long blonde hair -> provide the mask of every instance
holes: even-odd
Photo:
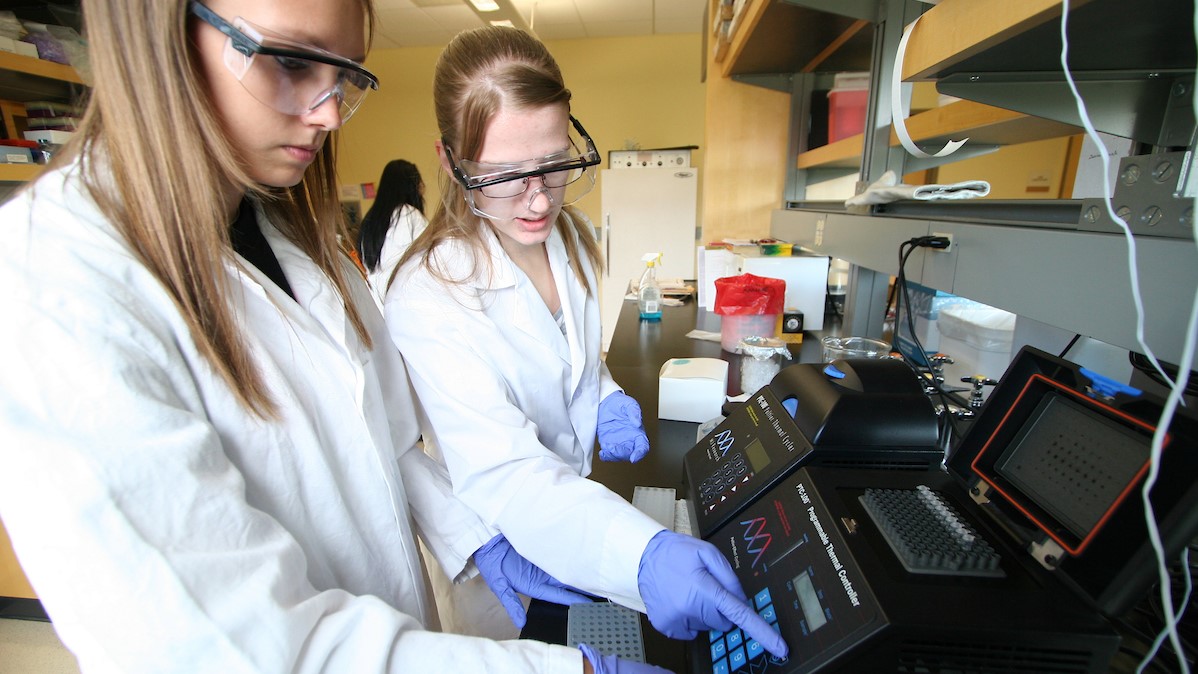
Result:
[[[111,220],[143,263],[160,280],[186,320],[196,345],[243,405],[258,417],[273,418],[277,411],[232,312],[224,265],[234,255],[229,236],[229,221],[218,196],[235,190],[254,195],[278,229],[315,261],[341,295],[350,321],[368,349],[372,344],[361,317],[350,297],[336,235],[345,228],[336,189],[333,133],[298,185],[285,189],[266,188],[252,181],[226,136],[210,102],[187,28],[187,1],[82,0],[95,82],[75,142],[55,160],[59,165],[79,158],[86,186],[101,212]],[[371,0],[361,0],[372,32],[375,17]]]
[[[571,94],[553,57],[539,40],[518,29],[490,26],[461,32],[448,44],[437,62],[434,75],[434,105],[441,136],[459,158],[475,158],[482,147],[489,123],[504,105],[517,108],[537,108],[561,104],[569,110]],[[489,264],[484,237],[489,235],[486,225],[470,209],[465,199],[465,189],[442,170],[440,174],[441,201],[427,227],[405,253],[399,266],[418,255],[429,271],[446,283],[459,283],[485,270],[479,266]],[[571,266],[588,293],[593,291],[584,272],[584,259],[597,273],[602,267],[602,256],[589,222],[579,211],[565,207],[554,224],[562,236]],[[463,240],[473,249],[476,268],[463,278],[449,278],[444,271],[435,267],[431,252],[442,242],[451,239]]]

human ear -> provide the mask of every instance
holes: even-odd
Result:
[[[443,142],[443,141],[437,139],[434,143],[437,154],[441,165],[444,171],[452,177],[453,175],[452,167],[447,156]]]

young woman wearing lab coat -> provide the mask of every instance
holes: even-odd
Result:
[[[443,51],[434,73],[434,101],[441,137],[436,146],[443,168],[442,201],[425,232],[407,252],[384,300],[387,325],[409,368],[417,394],[428,451],[444,460],[457,494],[525,557],[560,582],[647,612],[654,625],[669,637],[690,638],[700,629],[730,629],[734,622],[776,654],[786,653],[781,639],[747,604],[735,574],[713,545],[668,531],[598,483],[586,479],[597,434],[603,459],[636,460],[648,450],[636,402],[622,393],[600,359],[600,326],[596,274],[601,259],[588,222],[576,211],[565,207],[591,186],[600,155],[579,121],[570,115],[570,94],[552,57],[538,40],[515,29],[490,27],[461,33]],[[522,608],[508,605],[517,624]]]
[[[374,203],[363,218],[358,231],[357,250],[372,289],[381,304],[387,283],[394,272],[402,254],[428,224],[424,214],[424,184],[416,165],[404,159],[396,159],[387,163],[380,178]]]
[[[531,642],[498,642],[426,631],[432,613],[414,537],[417,528],[450,574],[494,534],[450,495],[443,470],[414,448],[418,432],[407,378],[365,284],[335,244],[338,219],[331,136],[376,82],[363,67],[368,0],[84,0],[95,86],[76,140],[34,185],[0,209],[0,310],[5,318],[0,337],[0,512],[18,557],[58,633],[85,672],[249,672],[578,671],[592,668],[580,650]],[[616,663],[593,656],[597,670]]]

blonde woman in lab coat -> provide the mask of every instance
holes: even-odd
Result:
[[[5,317],[0,338],[0,513],[18,557],[58,633],[85,672],[576,672],[593,670],[581,650],[533,642],[498,642],[428,631],[433,615],[414,535],[418,529],[447,572],[457,574],[493,532],[451,495],[442,469],[415,447],[418,430],[407,377],[364,282],[338,248],[332,136],[377,82],[363,67],[370,0],[84,0],[95,86],[77,138],[37,182],[0,209],[0,309]],[[595,657],[596,668],[620,663]]]
[[[444,50],[434,73],[434,100],[441,138],[436,145],[444,171],[442,201],[424,234],[409,249],[384,301],[388,327],[409,368],[423,415],[423,431],[430,452],[446,462],[456,494],[496,530],[495,544],[516,550],[559,582],[644,611],[658,630],[674,638],[692,638],[698,630],[742,627],[778,656],[787,650],[780,637],[749,606],[731,568],[713,545],[669,531],[596,482],[587,479],[597,434],[603,459],[637,461],[648,449],[637,404],[620,390],[601,361],[596,271],[602,262],[588,222],[567,206],[591,187],[600,155],[579,121],[570,115],[570,96],[556,64],[540,41],[518,30],[492,27],[460,33]],[[523,607],[501,588],[496,591],[517,626],[523,622]],[[490,549],[484,546],[473,559],[485,571]]]

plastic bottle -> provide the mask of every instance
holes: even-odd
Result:
[[[661,253],[647,253],[641,258],[646,264],[646,268],[641,277],[638,288],[638,302],[639,316],[641,320],[656,321],[661,320],[661,308],[662,292],[656,278],[656,266],[661,257]]]

